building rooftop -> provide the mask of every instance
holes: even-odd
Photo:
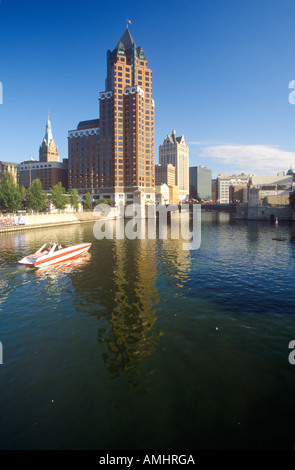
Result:
[[[254,186],[264,185],[271,184],[285,184],[291,182],[292,182],[293,178],[292,175],[281,175],[277,176],[252,176],[250,179],[250,183]]]
[[[137,47],[133,38],[128,28],[126,28],[126,29],[116,46],[113,52],[114,53],[124,54],[132,50],[132,48],[135,48],[137,57],[143,60],[146,60],[146,57],[142,48],[143,47]]]
[[[131,49],[130,48],[134,45],[136,48],[136,45],[132,36],[128,28],[126,28],[126,29],[118,43],[115,49],[116,50],[123,46],[125,50]]]
[[[11,162],[0,160],[0,165],[5,165],[12,166],[10,165],[16,166],[20,163]]]
[[[91,119],[93,120],[88,120],[79,122],[78,126],[77,127],[78,130],[86,129],[95,128],[99,127],[100,123],[100,120],[98,119]]]

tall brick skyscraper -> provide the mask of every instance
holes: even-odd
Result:
[[[147,66],[147,60],[142,48],[136,46],[128,28],[127,28],[114,50],[107,52],[107,74],[105,91],[100,94],[100,187],[113,193],[116,200],[125,200],[132,199],[132,191],[139,189],[144,195],[144,199],[153,199],[154,189],[154,102],[152,98],[152,72]]]
[[[105,82],[105,90],[99,94],[99,118],[80,123],[76,130],[69,131],[69,188],[76,187],[81,195],[91,191],[94,199],[106,197],[114,199],[118,203],[129,203],[133,201],[134,191],[141,190],[143,202],[154,200],[154,102],[152,98],[152,72],[147,66],[147,60],[142,48],[136,46],[128,27],[113,51],[107,50],[107,76]],[[90,141],[95,133],[95,141]]]

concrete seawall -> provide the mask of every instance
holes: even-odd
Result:
[[[46,213],[27,215],[24,216],[25,224],[19,225],[0,226],[0,233],[12,231],[19,231],[24,230],[41,228],[55,226],[78,224],[82,223],[93,222],[97,221],[101,214],[99,212],[95,213],[95,211],[90,211],[88,212],[57,213],[52,214]],[[106,218],[115,219],[120,216],[116,208],[112,208],[110,212]]]
[[[156,218],[159,214],[155,206],[151,209],[147,206],[143,206],[143,210],[138,213],[138,207],[135,208],[135,212],[129,211],[128,215],[121,208],[113,207],[105,213],[95,210],[80,212],[49,213],[29,214],[19,217],[0,216],[0,233],[48,227],[67,225],[77,224],[90,222],[95,223],[98,219],[103,220],[114,220],[118,218],[132,218],[136,213],[136,218]],[[190,208],[187,204],[187,207],[181,206],[183,207],[171,206],[173,210],[169,207],[162,206],[164,211],[167,210],[167,214],[168,220],[176,217],[180,217],[181,212],[189,212]]]
[[[276,217],[278,220],[293,221],[295,220],[295,213],[290,206],[266,206],[262,205],[250,206],[247,204],[241,204],[237,205],[236,214],[236,219],[249,220],[274,221]]]

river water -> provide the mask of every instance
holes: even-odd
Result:
[[[188,251],[182,250],[182,241],[168,239],[99,240],[94,237],[92,223],[0,234],[0,339],[4,353],[0,370],[0,404],[1,410],[0,449],[182,450],[231,449],[295,449],[295,365],[289,362],[289,342],[295,339],[295,224],[281,222],[278,228],[265,222],[234,221],[227,213],[202,213],[201,245],[198,250]],[[18,265],[17,260],[39,248],[43,243],[56,239],[61,243],[93,242],[89,253],[78,260],[42,270],[33,270]],[[272,240],[277,235],[285,237],[285,241]]]

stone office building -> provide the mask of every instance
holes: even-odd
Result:
[[[175,186],[175,168],[172,164],[168,164],[164,165],[158,164],[159,165],[155,165],[155,185],[157,186],[163,184],[165,184],[169,186]]]
[[[189,147],[185,143],[184,136],[176,137],[176,133],[173,129],[172,135],[168,135],[164,140],[163,144],[159,146],[159,164],[162,165],[172,164],[175,168],[175,186],[177,186],[179,191],[179,199],[184,200],[189,194]]]
[[[0,180],[4,172],[9,172],[13,177],[14,182],[16,183],[17,181],[17,168],[18,164],[16,163],[8,162],[4,161],[0,161]]]

